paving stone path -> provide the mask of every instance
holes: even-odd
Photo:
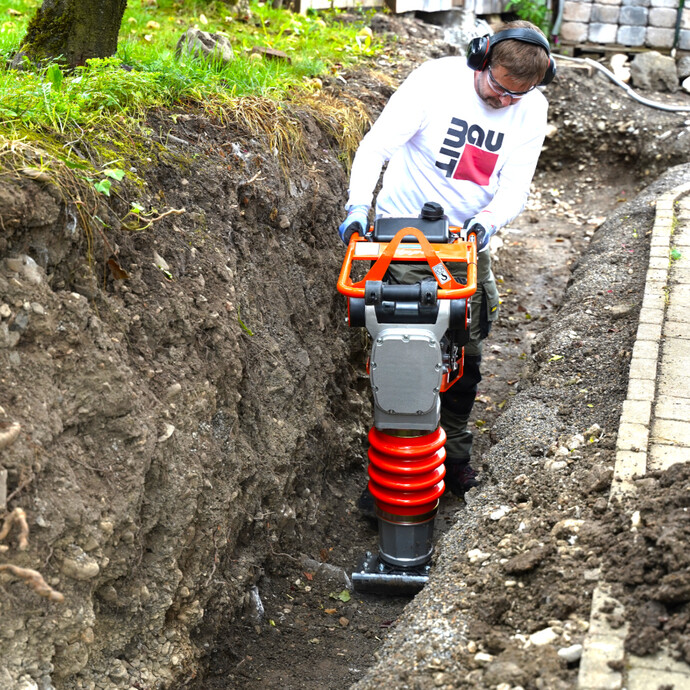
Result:
[[[654,470],[665,469],[674,463],[690,461],[690,184],[685,184],[660,197],[656,207],[656,217],[651,239],[651,252],[637,336],[631,360],[628,394],[623,406],[618,435],[616,459],[610,501],[623,494],[635,494],[633,478]],[[654,656],[636,657],[624,652],[624,643],[628,629],[627,624],[616,629],[610,627],[600,611],[604,602],[614,602],[621,614],[624,608],[612,597],[606,583],[600,583],[594,593],[589,631],[585,640],[578,681],[578,690],[648,690],[670,685],[676,690],[690,690],[690,666],[674,660],[663,652]]]

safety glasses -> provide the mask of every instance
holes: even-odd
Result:
[[[487,81],[489,86],[499,97],[508,96],[516,100],[521,98],[536,88],[536,85],[525,91],[519,92],[509,90],[502,86],[494,77],[492,73],[491,66],[488,66],[488,79]]]

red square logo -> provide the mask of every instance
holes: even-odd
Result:
[[[489,152],[468,144],[464,148],[463,152],[453,175],[453,179],[470,181],[482,186],[488,185],[491,176],[494,171],[499,154]]]

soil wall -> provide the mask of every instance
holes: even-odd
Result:
[[[359,394],[350,354],[356,345],[344,324],[344,302],[334,289],[341,259],[333,220],[342,214],[346,174],[329,141],[306,115],[301,122],[312,150],[283,169],[264,143],[190,115],[162,123],[177,136],[167,150],[151,145],[144,191],[116,194],[99,212],[110,227],[87,236],[76,223],[76,212],[54,184],[4,175],[0,187],[0,305],[0,416],[4,428],[19,422],[22,430],[14,443],[0,451],[0,467],[8,470],[8,512],[20,506],[28,515],[29,546],[20,551],[15,527],[6,539],[2,562],[37,571],[65,600],[61,603],[40,596],[16,573],[0,572],[0,687],[163,687],[176,677],[190,677],[201,648],[191,641],[202,618],[205,631],[242,609],[269,553],[298,550],[301,538],[319,518],[320,489],[309,478],[360,460],[366,395]],[[137,233],[119,223],[129,207],[125,198],[159,210],[184,209]]]

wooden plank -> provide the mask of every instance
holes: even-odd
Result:
[[[384,3],[383,0],[295,0],[295,11],[304,15],[309,9],[316,10],[324,10],[333,8],[342,9],[354,9],[362,7],[368,8],[375,7],[383,7]]]
[[[397,14],[414,11],[431,12],[446,11],[451,9],[454,5],[454,0],[388,0],[387,5],[392,13]]]

